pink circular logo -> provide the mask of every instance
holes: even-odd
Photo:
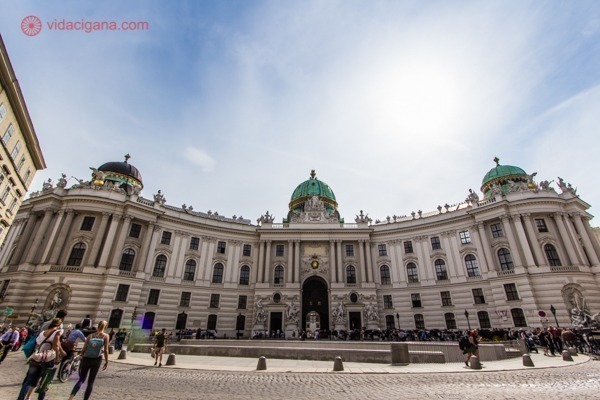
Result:
[[[35,36],[41,32],[42,28],[42,22],[38,17],[34,16],[27,16],[22,20],[21,24],[21,28],[24,34],[31,36]]]

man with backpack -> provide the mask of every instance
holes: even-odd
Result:
[[[167,341],[166,329],[163,328],[161,333],[157,334],[154,339],[155,357],[155,361],[154,365],[162,366],[162,358],[163,354],[166,349]]]

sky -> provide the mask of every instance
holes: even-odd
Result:
[[[38,172],[30,190],[37,191],[48,178],[56,182],[60,175],[89,179],[92,168],[110,161],[122,161],[127,153],[144,178],[143,196],[150,199],[160,189],[171,206],[192,205],[196,211],[209,211],[254,221],[268,210],[279,221],[286,216],[292,190],[309,177],[311,169],[335,191],[341,216],[351,223],[361,209],[374,220],[465,201],[469,188],[479,192],[483,176],[494,166],[494,156],[504,165],[517,165],[530,174],[537,171],[537,180],[556,180],[559,176],[576,187],[581,198],[592,206],[588,212],[599,215],[600,193],[597,176],[600,145],[600,1],[561,2],[557,1],[246,1],[0,1],[0,28],[41,145],[48,168]],[[147,22],[148,30],[56,30],[59,24],[82,22]],[[24,35],[20,24],[28,15],[41,19],[43,29],[35,36]],[[600,215],[590,222],[598,227]]]

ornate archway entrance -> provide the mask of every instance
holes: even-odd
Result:
[[[315,327],[314,323],[317,319],[314,313],[318,314],[319,328],[323,330],[330,330],[329,319],[329,296],[327,283],[320,277],[313,276],[307,279],[304,283],[302,289],[302,329],[307,330]],[[310,321],[312,321],[312,324],[307,324],[307,315],[311,315]]]

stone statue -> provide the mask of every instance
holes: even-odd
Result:
[[[346,319],[343,304],[340,302],[338,302],[338,305],[333,308],[332,311],[332,317],[333,321],[337,324],[344,324]]]
[[[100,171],[97,169],[93,167],[89,167],[92,171],[92,180],[95,181],[104,181],[105,176],[104,172]]]
[[[570,313],[572,327],[588,327],[597,325],[598,321],[596,319],[600,313],[592,315],[587,308],[586,301],[582,294],[577,290],[573,290],[569,298],[569,301],[572,307]]]
[[[565,183],[565,181],[560,177],[558,177],[558,181],[557,183],[560,189],[561,189],[561,193],[569,192],[570,193],[574,195],[576,195],[576,193],[577,189],[572,187],[573,186],[569,183]]]
[[[51,179],[49,178],[46,183],[45,181],[43,184],[42,190],[44,191],[53,189],[53,184]]]
[[[260,297],[256,302],[256,306],[255,304],[256,309],[255,320],[255,324],[264,324],[265,321],[266,323],[266,313],[263,306],[261,302],[261,301]]]
[[[365,306],[364,313],[366,317],[367,321],[373,321],[377,322],[379,319],[378,314],[376,309],[371,302]]]
[[[360,215],[356,215],[355,222],[358,223],[366,223],[371,222],[371,220],[368,216],[368,214],[363,214],[363,210],[360,210]]]
[[[298,318],[299,308],[293,303],[295,302],[291,302],[291,304],[287,305],[286,312],[286,318],[288,322],[292,323],[296,323],[298,322]]]
[[[471,189],[469,189],[469,193],[465,201],[467,202],[476,203],[479,201],[479,197],[478,194]],[[441,206],[440,207],[439,205],[438,210],[441,214]]]
[[[503,194],[502,189],[502,188],[498,183],[494,183],[491,188],[491,197],[501,196]]]
[[[66,176],[63,172],[61,175],[61,177],[58,181],[57,185],[55,185],[59,188],[63,189],[65,188],[67,184]]]
[[[265,214],[266,215],[261,215],[261,217],[256,221],[259,223],[271,223],[274,221],[274,217],[272,215],[271,216],[267,210]]]
[[[165,204],[166,200],[166,199],[163,195],[160,189],[159,189],[157,193],[153,195],[154,199],[154,201],[162,205]]]
[[[50,304],[50,309],[53,310],[57,310],[60,308],[63,301],[63,297],[61,289],[57,289],[54,293],[53,298]]]
[[[552,188],[550,186],[551,183],[555,181],[554,180],[550,181],[546,180],[539,182],[539,188],[542,190],[549,191],[547,190],[552,190]]]

